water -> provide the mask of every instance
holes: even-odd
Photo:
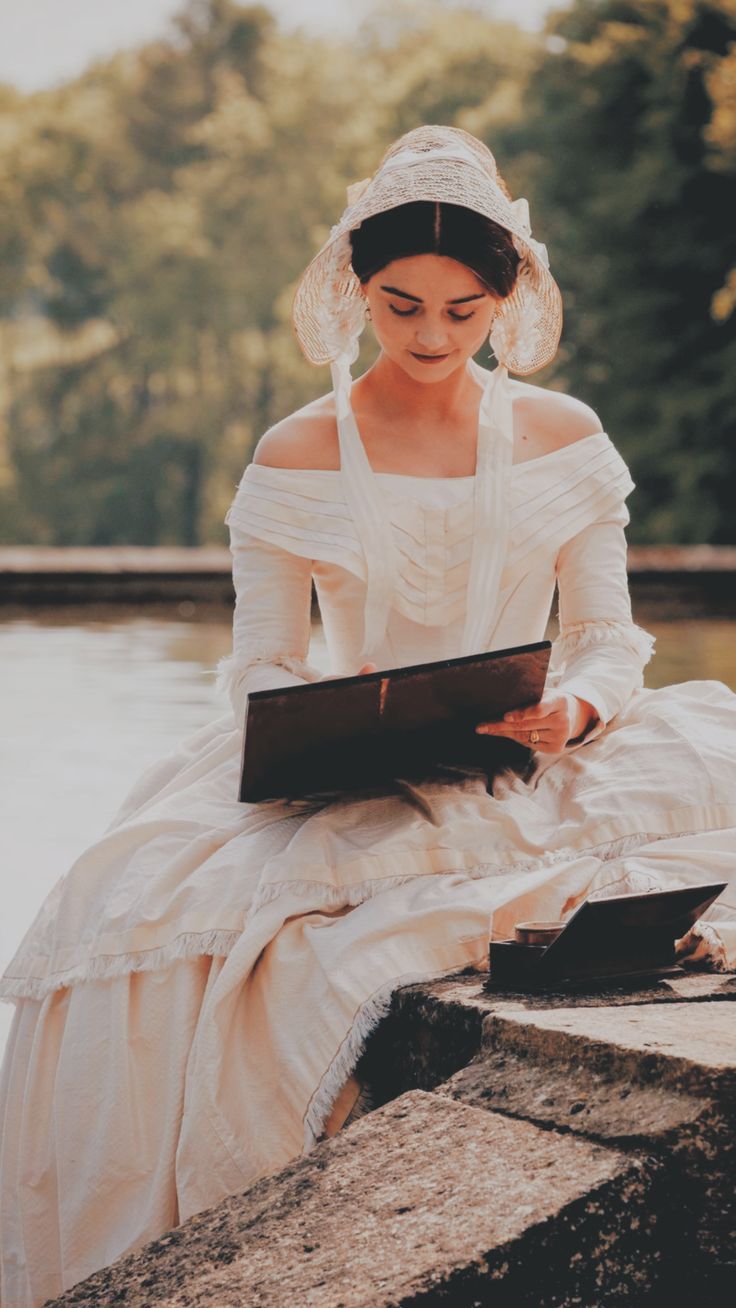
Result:
[[[0,620],[0,716],[3,746],[0,767],[2,822],[2,917],[0,921],[0,970],[6,966],[49,889],[87,845],[97,840],[142,770],[227,708],[226,699],[214,686],[214,667],[231,646],[231,617],[219,609],[187,622],[165,610],[144,614],[84,609],[73,611],[47,611]],[[651,622],[639,611],[636,620],[658,637],[657,653],[646,673],[646,684],[653,687],[694,678],[718,678],[736,690],[736,670],[733,653],[736,623],[721,618]],[[314,628],[310,661],[325,669],[328,661],[321,630]],[[5,1040],[13,1009],[0,1003],[0,1051]]]

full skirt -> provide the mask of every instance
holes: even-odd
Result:
[[[717,681],[693,681],[656,690],[638,690],[598,738],[558,755],[538,754],[530,777],[503,773],[488,790],[481,776],[398,786],[395,792],[322,804],[237,803],[241,734],[229,713],[209,724],[143,774],[98,842],[89,846],[50,893],[0,983],[0,995],[17,1004],[0,1079],[0,1301],[4,1308],[32,1308],[197,1212],[282,1166],[343,1125],[361,1088],[354,1071],[369,1032],[385,1013],[396,986],[487,965],[489,936],[509,936],[517,919],[565,917],[593,890],[669,887],[696,882],[731,882],[691,943],[693,957],[725,971],[736,967],[736,695]]]

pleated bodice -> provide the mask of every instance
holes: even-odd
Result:
[[[630,518],[624,502],[634,485],[626,465],[607,434],[602,432],[511,467],[508,539],[496,541],[496,550],[505,549],[495,614],[491,614],[482,644],[491,649],[541,638],[547,625],[556,579],[556,558],[561,547],[589,524],[605,519],[624,527]],[[429,478],[374,472],[391,538],[394,572],[388,619],[381,644],[372,653],[377,662],[405,663],[459,654],[466,619],[473,543],[475,477]],[[232,531],[240,531],[310,561],[333,668],[352,671],[359,656],[367,585],[365,555],[339,470],[289,469],[252,464],[247,467],[226,519]]]

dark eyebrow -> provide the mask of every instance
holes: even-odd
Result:
[[[405,299],[418,303],[423,303],[421,298],[402,291],[395,287],[381,284],[380,289]],[[486,297],[486,292],[476,294],[449,300],[445,303],[452,304],[460,304]]]

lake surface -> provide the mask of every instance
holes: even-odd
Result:
[[[227,708],[227,700],[214,686],[215,664],[231,647],[231,617],[220,609],[185,619],[175,610],[132,612],[86,609],[45,611],[0,619],[0,719],[2,726],[0,789],[2,796],[2,914],[0,918],[0,968],[5,968],[50,888],[88,844],[97,840],[142,770]],[[655,687],[693,678],[722,680],[736,691],[736,623],[722,618],[652,622],[639,610],[635,619],[657,637],[657,652],[645,675],[645,685]],[[326,670],[327,655],[320,627],[314,627],[310,660]],[[12,1018],[12,1005],[0,1003],[0,1053]]]

